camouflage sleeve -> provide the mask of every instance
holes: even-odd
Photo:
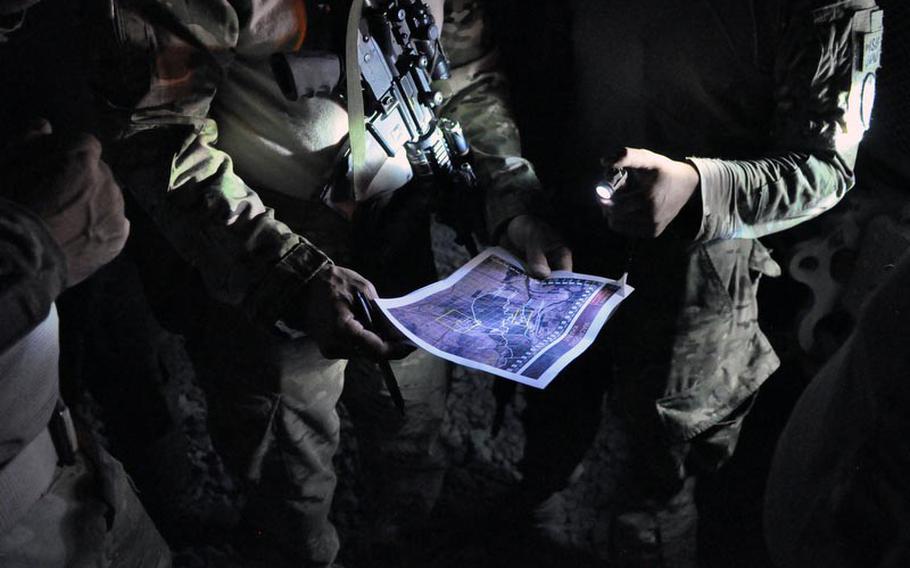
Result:
[[[104,112],[112,144],[106,144],[107,157],[123,186],[129,190],[180,254],[199,270],[211,295],[221,301],[242,307],[253,320],[269,325],[277,320],[286,304],[317,271],[330,262],[320,250],[275,219],[273,213],[234,171],[230,157],[215,147],[218,133],[216,124],[208,116],[209,107],[236,49],[245,21],[253,19],[252,8],[236,9],[228,2],[192,2],[161,0],[142,2],[112,0],[113,10],[94,19],[102,24],[95,64],[97,90],[107,107]]]
[[[494,238],[514,216],[531,211],[541,192],[540,183],[530,162],[521,157],[520,137],[508,102],[508,83],[497,65],[497,54],[492,44],[491,35],[482,0],[448,0],[446,4],[442,40],[452,65],[451,77],[442,88],[448,98],[442,113],[460,122],[475,154],[475,165],[478,176],[486,190],[487,229]]]
[[[66,263],[63,253],[42,221],[30,212],[6,199],[0,198],[0,322],[0,354],[27,334],[46,318],[53,302],[63,289],[66,276]]]
[[[873,90],[869,83],[878,65],[878,50],[874,48],[875,34],[880,34],[881,14],[875,7],[874,0],[827,1],[808,0],[789,4],[788,15],[782,18],[774,72],[776,109],[772,129],[774,144],[772,158],[738,161],[690,158],[701,175],[702,223],[698,238],[704,241],[735,238],[755,238],[784,230],[820,214],[835,205],[853,185],[853,165],[856,149],[865,129]]]

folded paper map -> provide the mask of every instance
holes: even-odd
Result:
[[[608,318],[633,289],[621,281],[563,271],[554,271],[549,279],[541,280],[528,276],[519,260],[503,249],[494,247],[483,252],[447,278],[400,298],[376,300],[378,305],[395,326],[420,347],[447,360],[539,388],[545,388],[564,367],[589,347]]]

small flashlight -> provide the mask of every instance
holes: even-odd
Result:
[[[622,168],[610,168],[605,171],[604,176],[595,186],[595,193],[600,201],[610,201],[617,190],[623,186],[627,178],[627,171]]]

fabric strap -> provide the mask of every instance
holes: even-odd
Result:
[[[0,535],[15,525],[19,520],[45,492],[53,479],[58,461],[58,456],[49,429],[46,427],[13,458],[0,470]],[[55,388],[48,403],[53,405],[57,397],[55,393],[58,379],[58,362],[59,352],[58,333],[59,327],[56,308],[52,305],[47,318],[27,335],[0,355],[0,377],[24,376],[29,378],[28,385],[52,384]],[[4,392],[2,396],[21,397],[43,396],[41,389],[25,392],[12,388],[12,392]],[[40,414],[35,420],[47,420],[47,414]]]
[[[349,124],[349,136],[352,166],[354,198],[358,202],[364,200],[366,189],[365,176],[366,152],[366,138],[365,115],[363,96],[361,84],[361,74],[359,50],[360,38],[360,23],[362,16],[363,0],[353,0],[349,14],[346,34],[345,53],[347,107]]]

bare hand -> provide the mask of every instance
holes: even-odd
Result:
[[[531,215],[519,215],[511,220],[503,234],[501,241],[502,245],[516,252],[525,259],[529,275],[539,278],[546,278],[550,276],[551,270],[572,270],[572,253],[557,232],[545,222]]]
[[[354,315],[355,294],[359,292],[370,299],[377,297],[376,290],[370,282],[352,270],[332,265],[323,269],[307,284],[304,303],[303,330],[316,341],[323,356],[329,359],[349,358],[355,356],[362,356],[376,360],[402,358],[413,350],[413,346],[400,339],[384,339],[364,326]]]
[[[700,177],[695,167],[685,162],[674,161],[667,157],[644,149],[627,148],[624,155],[612,165],[617,168],[625,168],[629,173],[628,180],[608,199],[601,199],[600,202],[611,228],[615,231],[629,236],[653,238],[659,236],[676,217],[698,188]]]

